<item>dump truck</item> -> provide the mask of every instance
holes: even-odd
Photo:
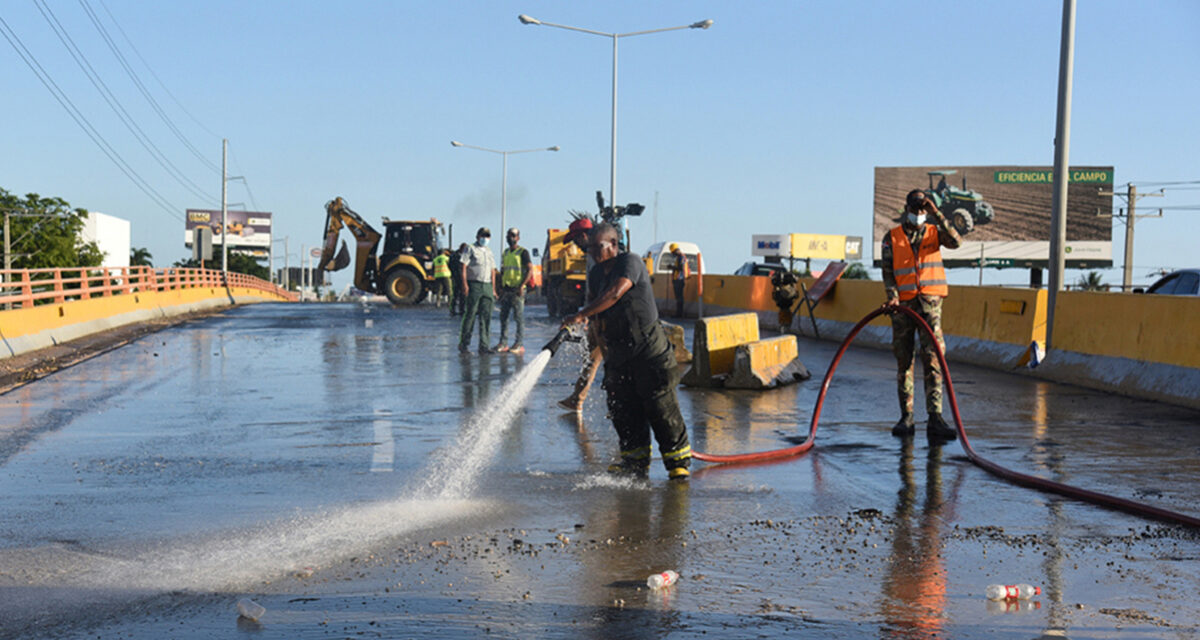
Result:
[[[548,312],[551,317],[557,317],[573,313],[581,307],[584,299],[587,259],[585,253],[573,243],[563,242],[568,229],[548,229],[546,243],[542,258],[542,277]]]
[[[384,235],[380,233],[349,207],[341,197],[337,197],[326,204],[325,233],[318,271],[338,271],[349,265],[350,256],[344,239],[340,251],[336,251],[340,230],[345,226],[356,239],[354,286],[361,290],[385,295],[391,303],[398,305],[418,304],[427,296],[433,283],[432,272],[432,261],[439,251],[439,235],[444,234],[444,226],[436,219],[417,221],[394,221],[383,217]],[[382,253],[375,256],[381,239],[383,243]]]

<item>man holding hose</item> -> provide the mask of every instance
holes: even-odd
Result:
[[[619,438],[622,459],[607,469],[612,473],[646,477],[649,473],[652,431],[659,446],[670,479],[686,479],[690,474],[691,451],[686,426],[680,411],[676,394],[677,366],[673,348],[660,324],[652,288],[644,262],[635,255],[618,250],[619,234],[613,224],[601,223],[588,232],[588,251],[595,264],[588,273],[589,303],[576,314],[564,318],[563,327],[583,323],[593,316],[600,321],[599,332],[605,344],[604,360],[605,378],[602,386],[606,390],[609,413]]]
[[[944,351],[945,345],[941,329],[942,300],[948,295],[948,287],[939,247],[958,248],[961,242],[959,234],[946,220],[932,200],[921,189],[907,193],[905,209],[901,217],[901,225],[892,229],[882,240],[881,253],[882,272],[887,298],[885,306],[890,308],[893,333],[893,350],[898,366],[898,394],[902,414],[891,433],[899,438],[915,434],[913,407],[914,399],[914,342],[917,325],[914,319],[896,308],[904,306],[918,313],[932,328],[937,343]],[[928,417],[927,436],[932,441],[947,441],[956,439],[956,431],[942,419],[942,372],[931,337],[922,332],[920,336],[920,352],[924,373],[924,387]]]

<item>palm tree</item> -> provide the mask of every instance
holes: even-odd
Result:
[[[1107,291],[1109,287],[1102,282],[1102,275],[1097,271],[1089,271],[1081,277],[1077,284],[1078,289],[1085,291]]]
[[[148,249],[135,247],[131,249],[129,264],[132,266],[145,266],[152,267],[152,255]]]

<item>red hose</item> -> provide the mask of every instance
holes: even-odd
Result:
[[[942,369],[947,395],[961,443],[971,462],[993,474],[1018,485],[1058,494],[1101,506],[1153,519],[1200,528],[1200,518],[1190,516],[1130,500],[1096,492],[1009,470],[978,455],[971,445],[964,428],[944,351],[936,340],[931,340]],[[926,321],[912,309],[901,306],[893,309],[881,307],[868,314],[854,326],[842,342],[823,380],[812,415],[808,437],[804,443],[788,448],[744,454],[722,455],[693,451],[694,459],[717,464],[740,464],[782,459],[804,455],[814,446],[817,427],[824,400],[834,374],[845,352],[862,328],[879,315],[895,312],[905,313],[915,320],[918,328],[932,339],[933,331]]]

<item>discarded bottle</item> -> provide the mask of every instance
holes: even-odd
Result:
[[[990,600],[1020,599],[1025,600],[1029,599],[1036,595],[1040,595],[1041,591],[1040,587],[1036,587],[1026,584],[1020,584],[1016,585],[989,585],[985,591],[985,596]]]
[[[265,608],[252,600],[247,598],[243,598],[238,601],[236,605],[237,610],[240,616],[252,621],[258,621],[266,612]]]
[[[1005,600],[988,600],[986,603],[986,608],[989,614],[1017,614],[1040,610],[1042,602],[1038,601],[1011,599]]]
[[[678,580],[678,574],[672,570],[668,570],[661,573],[649,576],[647,580],[647,585],[651,590],[656,590],[671,586]]]

